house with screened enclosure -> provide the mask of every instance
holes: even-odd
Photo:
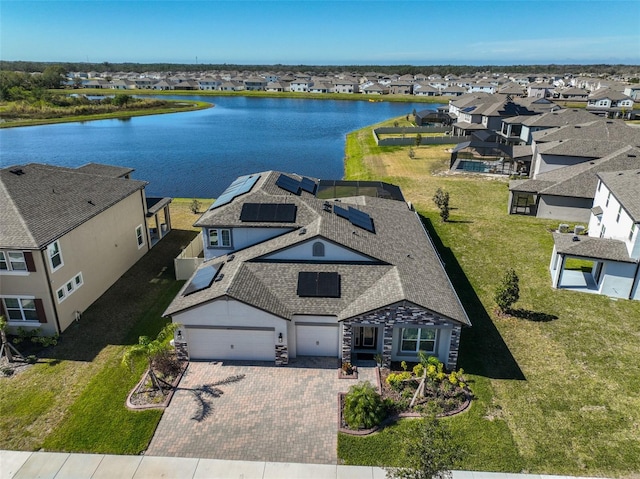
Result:
[[[416,361],[419,351],[436,356],[450,368],[456,368],[461,331],[471,324],[421,219],[405,200],[399,187],[386,183],[321,180],[270,171],[240,177],[234,181],[195,223],[203,232],[205,259],[164,312],[180,325],[175,340],[179,352],[192,360],[236,360],[269,361],[282,366],[298,356],[336,357],[347,363],[380,356],[384,365],[390,365],[391,361]]]

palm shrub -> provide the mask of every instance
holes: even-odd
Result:
[[[173,336],[173,334],[179,325],[175,323],[168,323],[158,334],[155,340],[151,340],[148,336],[140,336],[138,343],[127,348],[122,359],[122,364],[131,367],[137,358],[145,358],[148,363],[148,369],[153,388],[163,392],[161,382],[166,383],[158,377],[154,368],[154,361],[158,358],[162,357],[167,351],[171,349],[170,340]]]
[[[369,382],[360,382],[350,388],[344,399],[343,417],[347,425],[352,429],[369,429],[380,424],[384,419],[386,415],[386,409],[383,401],[380,395]]]

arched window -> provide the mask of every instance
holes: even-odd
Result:
[[[313,244],[313,248],[312,255],[315,257],[324,257],[325,255],[325,248],[323,243],[318,241]]]

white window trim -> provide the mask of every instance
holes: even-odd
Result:
[[[29,275],[28,267],[25,256],[23,251],[7,250],[9,251],[0,251],[0,253],[4,258],[8,269],[0,269],[0,274],[23,275]],[[25,269],[14,269],[12,262],[9,256],[11,254],[18,254],[22,256],[22,263],[24,263]]]
[[[61,303],[65,300],[84,284],[83,276],[81,272],[80,272],[64,283],[61,287],[56,290],[56,298],[58,303]],[[62,293],[62,297],[58,296],[61,291]],[[75,281],[79,278],[79,282]],[[69,285],[71,285],[71,289],[69,289]]]
[[[214,248],[232,248],[232,243],[231,228],[208,228],[208,235],[209,247]],[[224,244],[223,238],[223,234],[224,230],[228,232],[229,239],[228,244]],[[212,244],[212,232],[215,232],[216,237],[218,238],[218,244]]]
[[[420,345],[421,342],[429,341],[433,341],[433,350],[423,352],[430,354],[435,354],[437,351],[438,334],[438,330],[432,328],[412,327],[408,326],[400,328],[399,348],[400,354],[418,354]],[[418,329],[418,337],[415,339],[416,343],[416,350],[408,350],[402,349],[403,343],[403,333],[405,329]],[[421,337],[422,331],[434,331],[434,338],[422,341],[421,341]]]
[[[7,303],[3,300],[8,299],[15,299],[19,300],[20,308],[21,313],[24,318],[24,313],[21,300],[36,300],[35,296],[23,295],[0,295],[0,300],[2,300],[3,306],[5,313],[6,318],[9,325],[23,325],[40,324],[37,318],[36,319],[23,319],[19,320],[15,319],[11,319],[9,316],[9,309],[15,310],[15,308],[7,308]]]
[[[135,228],[135,230],[136,242],[138,246],[138,250],[145,246],[144,229],[142,223]]]
[[[52,273],[63,267],[64,265],[63,257],[61,251],[59,240],[57,240],[47,246],[47,253],[50,269]],[[60,264],[56,267],[54,266],[53,261],[53,257],[57,254],[60,259]],[[54,251],[56,244],[58,252],[56,254],[52,254]]]

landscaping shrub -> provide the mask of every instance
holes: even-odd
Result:
[[[351,387],[344,400],[343,418],[350,429],[369,429],[380,424],[386,415],[386,408],[380,395],[369,382],[361,382]]]

